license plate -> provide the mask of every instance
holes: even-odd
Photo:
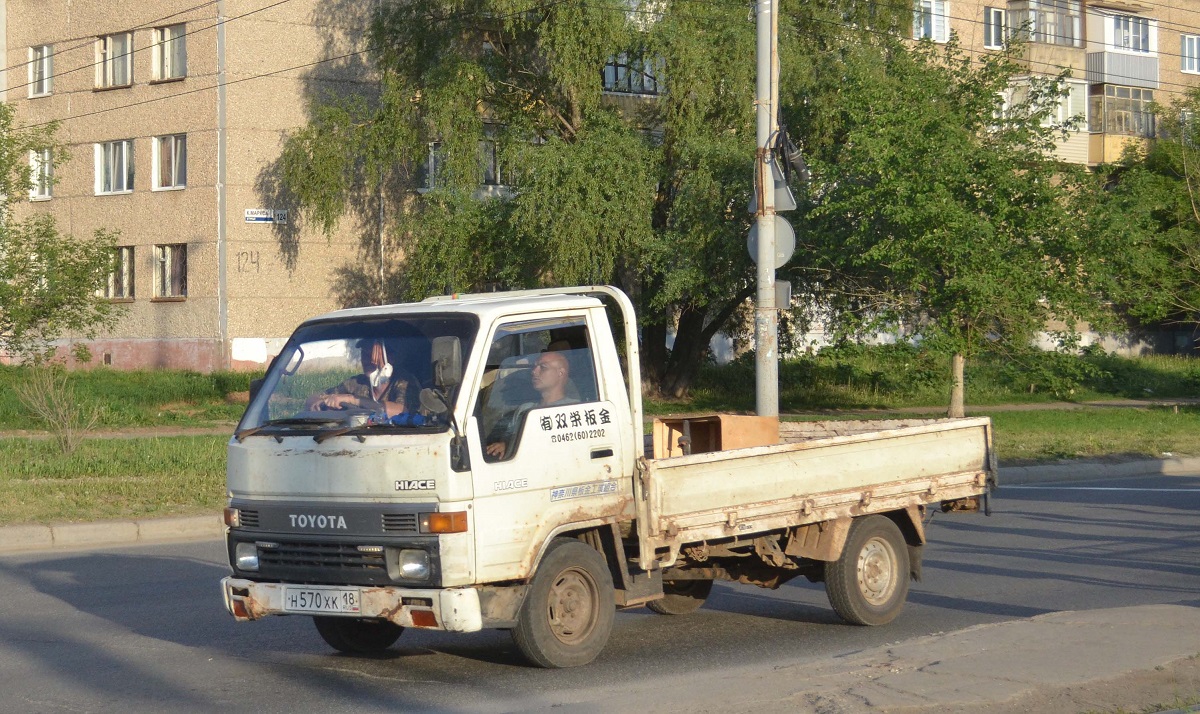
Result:
[[[360,613],[360,590],[356,588],[347,588],[308,586],[285,586],[283,590],[283,608],[285,612],[308,613],[356,614]]]

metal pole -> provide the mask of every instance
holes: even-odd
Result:
[[[756,376],[756,413],[761,416],[778,416],[778,320],[775,302],[775,214],[774,181],[771,169],[769,146],[775,129],[776,109],[773,99],[775,92],[776,41],[775,0],[756,0],[757,60],[756,102],[757,108],[756,151],[757,233],[757,292],[755,312]]]

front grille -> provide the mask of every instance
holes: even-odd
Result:
[[[361,553],[355,544],[299,542],[283,542],[267,547],[259,546],[259,558],[264,571],[271,567],[284,568],[309,568],[334,569],[380,573],[386,576],[386,567],[382,553]]]
[[[386,513],[382,515],[382,527],[384,532],[389,533],[417,533],[419,528],[418,523],[418,518],[416,513]]]
[[[259,528],[259,510],[253,510],[239,509],[239,514],[241,527],[248,528]]]

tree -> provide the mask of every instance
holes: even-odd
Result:
[[[1107,169],[1108,199],[1095,214],[1097,229],[1121,235],[1125,249],[1111,257],[1118,264],[1118,303],[1123,313],[1137,321],[1197,324],[1200,320],[1200,129],[1194,119],[1200,109],[1200,89],[1193,89],[1167,106],[1156,108],[1157,128],[1156,137],[1130,145],[1121,163]]]
[[[50,149],[57,164],[64,155],[54,144],[54,125],[25,130],[15,127],[12,107],[0,103],[0,245],[0,350],[15,357],[36,359],[46,357],[51,341],[65,334],[76,334],[92,337],[116,318],[115,306],[98,295],[112,267],[114,234],[100,230],[90,239],[77,239],[59,233],[52,216],[22,210],[33,184],[30,153]]]
[[[532,5],[529,0],[477,0],[465,4],[440,0],[384,4],[369,35],[377,81],[370,94],[340,99],[321,97],[307,126],[290,138],[277,168],[281,179],[299,203],[303,218],[329,232],[348,216],[368,217],[372,196],[390,195],[387,213],[390,261],[371,299],[416,298],[445,291],[613,282],[629,292],[641,307],[644,375],[649,388],[682,396],[700,364],[710,339],[747,300],[753,277],[744,243],[753,155],[753,24],[746,22],[745,5],[730,1],[611,6],[572,0]],[[620,57],[630,82],[670,88],[656,99],[604,100],[601,69]],[[480,200],[481,150],[509,187],[504,200]],[[673,349],[666,348],[668,332],[674,332]]]
[[[953,40],[941,48],[925,41],[906,51],[883,39],[882,61],[870,68],[871,56],[850,52],[844,56],[846,70],[839,77],[840,111],[813,140],[810,161],[813,177],[797,235],[809,257],[797,277],[821,292],[841,330],[902,329],[908,337],[950,357],[950,416],[964,414],[964,362],[987,345],[1025,346],[1052,318],[1063,321],[1068,334],[1079,319],[1103,320],[1108,244],[1085,231],[1084,213],[1097,194],[1085,171],[1053,160],[1053,147],[1071,125],[1053,121],[1066,77],[1032,78],[1017,60],[1023,48],[1017,43],[1004,52],[972,58]]]

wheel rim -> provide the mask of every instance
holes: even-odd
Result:
[[[551,586],[548,599],[548,616],[551,631],[558,640],[569,645],[577,644],[586,639],[595,627],[599,610],[598,605],[599,597],[598,588],[594,581],[586,571],[576,568],[570,568],[561,572]]]
[[[864,546],[858,559],[857,568],[857,576],[860,592],[870,605],[881,606],[887,603],[894,593],[897,585],[895,574],[897,558],[895,553],[887,542],[880,538],[872,538]]]

